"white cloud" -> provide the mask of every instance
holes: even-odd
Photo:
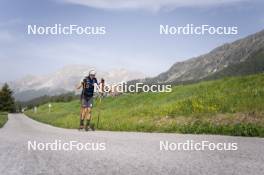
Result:
[[[11,42],[15,40],[15,39],[12,34],[8,31],[4,30],[0,30],[0,45],[2,43]]]
[[[4,20],[6,21],[0,21],[0,27],[8,27],[13,26],[19,24],[23,23],[22,22],[22,20],[18,18],[13,18],[15,19]]]
[[[244,1],[246,0],[58,0],[60,1],[68,3],[83,5],[95,8],[108,9],[112,10],[119,9],[145,9],[153,11],[158,11],[161,9],[174,9],[180,7],[188,7],[205,6],[220,5],[234,3]]]
[[[9,30],[15,27],[15,25],[22,23],[21,22],[21,20],[16,18],[17,19],[13,19],[2,21],[0,21],[0,44],[2,44],[11,43],[16,41],[18,36],[14,36],[14,33]]]

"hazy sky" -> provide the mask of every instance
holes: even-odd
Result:
[[[77,64],[85,64],[97,67],[101,69],[123,68],[140,71],[150,76],[155,75],[168,69],[173,63],[203,54],[224,43],[233,41],[240,38],[264,29],[264,2],[260,0],[184,0],[82,0],[0,0],[0,82],[17,79],[29,74],[36,75],[44,74],[52,72],[66,65]],[[99,36],[87,36],[83,35],[79,36],[35,36],[27,34],[27,25],[35,25],[52,26],[56,24],[68,25],[75,24],[82,26],[106,26],[107,35]],[[167,25],[183,26],[187,24],[193,24],[197,25],[208,24],[214,26],[236,26],[240,29],[238,35],[224,35],[182,36],[184,35],[171,36],[159,35],[159,24]]]

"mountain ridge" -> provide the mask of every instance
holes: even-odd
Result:
[[[75,90],[75,86],[80,83],[83,78],[88,75],[89,70],[94,69],[94,67],[87,65],[68,65],[52,73],[40,76],[36,76],[30,75],[15,81],[7,82],[13,90],[15,98],[20,101],[26,101],[45,95],[57,95]],[[100,82],[100,78],[104,78],[107,83],[116,83],[124,81],[128,81],[134,79],[140,78],[144,78],[145,76],[143,73],[119,68],[121,69],[113,69],[109,71],[103,71],[97,68],[97,78]]]
[[[97,78],[105,78],[108,83],[115,83],[123,81],[129,81],[129,83],[142,82],[147,84],[160,83],[171,84],[197,82],[197,81],[215,79],[227,76],[246,75],[260,72],[264,72],[264,29],[258,32],[230,43],[226,43],[220,46],[219,46],[207,53],[199,56],[188,59],[185,61],[175,63],[166,71],[152,78],[145,78],[145,76],[142,72],[131,71],[124,69],[118,69],[107,71],[109,72],[98,70]],[[16,81],[10,82],[9,83],[14,90],[16,99],[23,101],[45,95],[56,95],[74,90],[74,86],[84,77],[84,71],[87,76],[87,72],[94,67],[87,65],[69,65],[51,74],[40,76],[28,76]]]
[[[254,56],[255,53],[260,51],[260,50],[264,49],[264,30],[259,31],[244,38],[242,38],[230,43],[226,43],[222,45],[217,47],[206,54],[201,55],[197,57],[194,57],[182,62],[176,62],[166,71],[153,78],[148,78],[138,81],[148,83],[175,83],[201,80],[216,73],[221,71],[226,68],[232,65],[237,64],[244,62]]]

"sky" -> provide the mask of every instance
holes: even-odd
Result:
[[[38,0],[0,0],[0,82],[10,81],[18,79],[28,75],[41,75],[53,72],[65,66],[70,65],[81,64],[93,66],[101,70],[107,70],[119,68],[123,68],[144,73],[148,76],[154,76],[169,69],[174,63],[204,54],[217,47],[225,43],[231,42],[264,29],[264,2],[259,0],[154,0]],[[64,26],[73,24],[83,26],[106,26],[106,35],[28,35],[27,30],[28,25],[54,26],[54,24],[60,24]],[[186,24],[220,26],[238,26],[238,34],[233,35],[160,35],[159,30],[160,25],[185,26]]]

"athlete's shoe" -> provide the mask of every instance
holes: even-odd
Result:
[[[79,130],[85,129],[84,128],[84,126],[82,125],[80,125],[78,129]]]
[[[85,127],[85,131],[89,131],[90,128],[89,125],[86,125]]]
[[[90,129],[93,131],[95,131],[95,126],[92,122],[90,125]]]

